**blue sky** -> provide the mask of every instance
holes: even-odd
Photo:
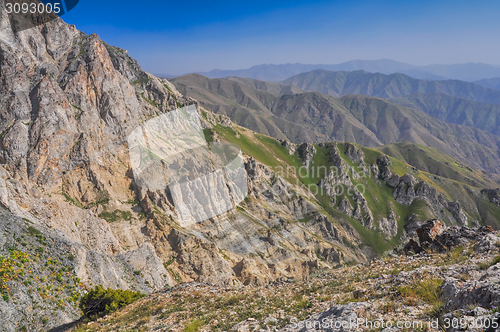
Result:
[[[439,63],[446,64],[472,62],[481,62],[500,65],[500,1],[443,0],[357,1],[275,1],[271,0],[237,1],[110,1],[80,0],[79,4],[69,13],[63,16],[64,20],[88,34],[96,33],[108,43],[128,50],[131,56],[137,59],[144,69],[154,74],[178,74],[215,69],[239,69],[265,63],[316,63],[333,64],[356,59],[371,60],[385,58],[420,65]]]

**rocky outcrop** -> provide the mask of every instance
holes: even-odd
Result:
[[[430,244],[435,240],[437,236],[442,235],[446,228],[440,221],[433,219],[435,220],[431,220],[424,224],[421,228],[417,229],[417,233],[419,240],[422,245],[426,244],[424,243]]]
[[[393,174],[389,167],[393,164],[388,156],[384,156],[382,157],[377,159],[378,172],[378,177],[379,177],[385,181],[387,181],[391,178]]]
[[[350,143],[346,143],[344,152],[347,157],[357,164],[364,165],[364,159],[363,161],[364,156],[362,151],[355,146],[354,144]]]
[[[411,205],[415,199],[426,201],[431,209],[435,211],[436,215],[445,218],[449,218],[443,213],[443,209],[448,210],[454,219],[449,219],[450,223],[465,226],[468,224],[468,219],[462,209],[459,201],[450,201],[442,195],[434,188],[424,181],[417,181],[415,177],[410,174],[406,174],[403,176],[393,175],[387,167],[388,159],[380,159],[381,171],[379,177],[384,180],[389,187],[394,188],[393,195],[394,199],[398,202],[405,205]]]
[[[350,203],[348,199],[345,196],[339,203],[338,207],[341,212],[350,217],[352,217],[353,213],[353,208]]]
[[[393,211],[391,210],[388,217],[386,218],[382,218],[379,222],[379,227],[382,232],[386,235],[386,238],[390,239],[397,235],[398,231],[398,225],[397,218]]]
[[[284,139],[285,140],[279,140],[280,144],[285,147],[288,151],[290,155],[293,155],[295,152],[297,148],[296,144],[293,143],[288,140]]]
[[[316,153],[316,149],[313,144],[309,143],[304,143],[300,145],[297,147],[298,154],[306,168],[309,168],[311,162],[313,158]]]
[[[500,239],[494,230],[489,226],[483,226],[476,229],[471,229],[467,227],[455,227],[457,226],[448,227],[438,220],[434,219],[428,221],[416,230],[418,237],[419,243],[412,239],[405,245],[405,251],[412,251],[416,253],[426,250],[437,251],[443,252],[459,246],[466,246],[474,243],[476,252],[486,252],[497,249],[496,245]]]
[[[279,330],[283,332],[295,332],[318,331],[332,332],[335,331],[343,332],[359,330],[362,326],[358,327],[356,323],[360,317],[364,317],[366,312],[370,310],[371,304],[364,302],[353,302],[343,305],[334,305],[329,309],[320,313],[313,315],[306,320],[302,321],[295,321],[291,324]]]
[[[490,201],[490,202],[495,204],[498,206],[500,206],[500,189],[498,188],[496,189],[483,189],[481,192],[481,194],[486,195]]]

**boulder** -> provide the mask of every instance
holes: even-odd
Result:
[[[421,228],[417,230],[417,234],[419,238],[419,240],[421,244],[425,242],[432,243],[436,237],[436,236],[440,235],[444,232],[445,228],[445,226],[438,220],[434,219],[425,223]]]

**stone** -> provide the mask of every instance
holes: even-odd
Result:
[[[435,238],[443,233],[445,229],[445,227],[439,220],[433,219],[434,220],[430,220],[424,224],[421,228],[417,230],[417,234],[419,238],[420,243],[426,243],[424,242],[432,243]]]
[[[306,168],[309,168],[311,162],[313,158],[316,153],[316,149],[313,144],[309,143],[304,143],[300,145],[299,145],[297,149],[299,156],[301,159]]]

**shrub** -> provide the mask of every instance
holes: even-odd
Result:
[[[479,263],[478,266],[480,270],[486,270],[490,267],[500,262],[500,255],[496,256],[495,256],[491,262],[487,262]]]
[[[33,236],[40,235],[41,235],[41,232],[35,228],[31,226],[29,226],[28,229],[27,228],[29,234]]]
[[[203,321],[199,319],[196,319],[187,324],[186,325],[183,330],[185,332],[194,332],[198,331],[201,326],[203,325]]]
[[[409,297],[418,298],[422,300],[431,304],[436,304],[440,303],[441,299],[442,291],[441,286],[442,284],[442,280],[437,278],[429,278],[404,287],[399,288],[400,293],[405,297]]]
[[[101,317],[118,310],[136,301],[145,295],[141,293],[128,290],[115,289],[105,289],[100,286],[96,286],[93,290],[83,296],[78,307],[83,311],[84,316],[90,319],[96,319],[97,317]]]
[[[112,212],[103,212],[98,216],[101,218],[107,221],[108,222],[114,222],[121,219],[124,220],[128,221],[132,219],[133,217],[131,213],[132,212],[126,211],[116,210]]]

